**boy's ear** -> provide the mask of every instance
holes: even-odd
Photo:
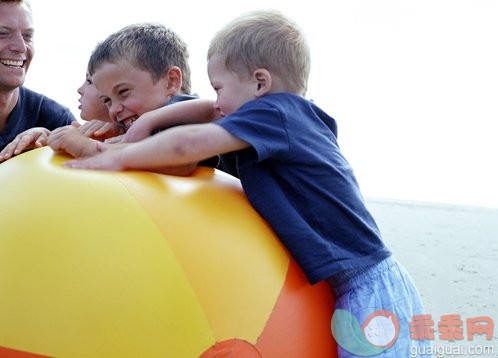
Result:
[[[265,95],[271,91],[272,85],[272,78],[270,73],[267,69],[259,68],[261,69],[256,69],[253,74],[254,77],[256,81],[256,85],[255,94],[256,97],[260,97]]]
[[[182,82],[182,72],[180,68],[176,66],[171,66],[168,70],[165,75],[167,82],[167,88],[166,88],[168,95],[172,96],[177,94],[181,92]]]

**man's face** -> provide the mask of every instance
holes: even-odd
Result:
[[[0,90],[12,90],[24,84],[26,74],[34,54],[33,37],[34,31],[31,10],[24,4],[12,2],[2,2],[0,5]]]

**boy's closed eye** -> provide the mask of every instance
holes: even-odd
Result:
[[[118,92],[118,95],[121,97],[125,97],[129,94],[130,90],[131,89],[125,88],[124,89],[120,89]]]

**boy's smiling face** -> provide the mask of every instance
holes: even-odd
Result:
[[[109,110],[110,117],[118,122],[123,124],[126,130],[131,126],[136,119],[144,113],[164,106],[177,91],[169,86],[168,80],[168,76],[162,76],[158,82],[154,83],[151,74],[147,71],[139,69],[134,66],[125,60],[121,60],[115,63],[105,62],[98,66],[93,74],[92,79],[100,94],[100,97]]]

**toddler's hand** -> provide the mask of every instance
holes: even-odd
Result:
[[[110,138],[124,134],[124,128],[120,123],[98,120],[92,120],[82,125],[79,129],[83,135],[87,137],[102,141]]]

